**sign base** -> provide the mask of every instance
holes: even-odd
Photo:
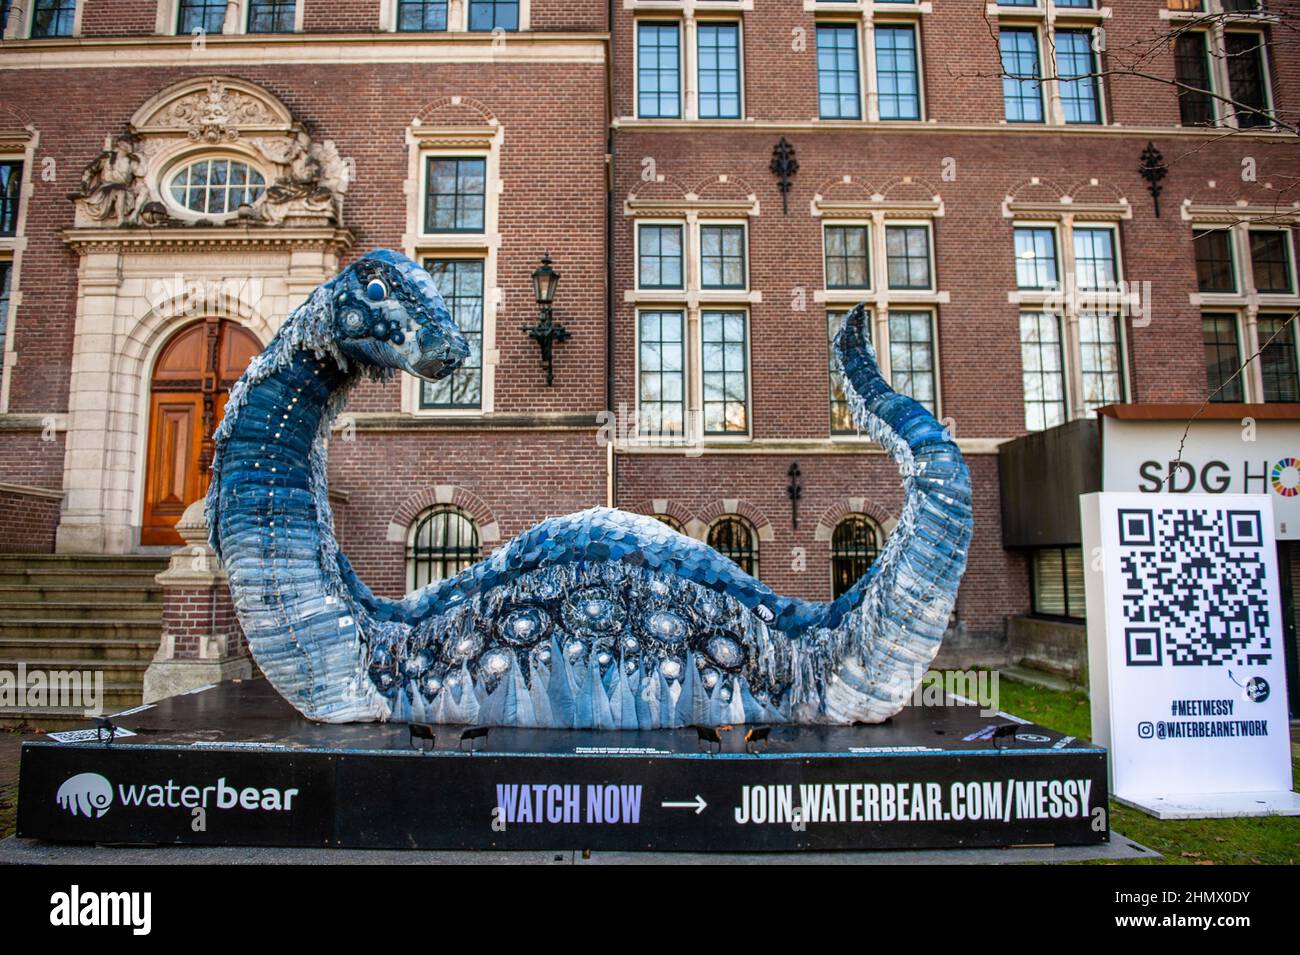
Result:
[[[1200,793],[1174,795],[1128,794],[1115,794],[1116,801],[1140,810],[1159,819],[1185,819],[1276,816],[1300,816],[1300,793],[1289,791],[1270,791],[1266,792]]]

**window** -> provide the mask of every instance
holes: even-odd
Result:
[[[1059,281],[1056,248],[1056,234],[1054,229],[1049,227],[1017,227],[1014,231],[1017,283],[1019,289],[1049,289],[1057,286]]]
[[[1178,89],[1180,121],[1183,125],[1212,125],[1215,120],[1215,114],[1206,33],[1197,31],[1188,31],[1177,34],[1174,44],[1175,81]]]
[[[703,429],[706,435],[744,434],[748,432],[748,370],[747,314],[743,311],[720,311],[701,312],[702,355]]]
[[[12,0],[0,0],[0,37],[3,37],[7,27],[9,16],[12,6]]]
[[[1059,8],[1091,9],[1093,6],[1093,0],[1054,0],[1054,5]]]
[[[1030,431],[1039,431],[1065,423],[1067,417],[1064,366],[1059,317],[1055,314],[1040,312],[1025,312],[1020,315],[1020,333],[1025,416],[1025,428]]]
[[[1101,122],[1097,80],[1097,70],[1090,32],[1085,30],[1062,30],[1054,32],[1060,98],[1065,122],[1069,124],[1095,124]]]
[[[891,382],[893,389],[901,394],[910,396],[933,414],[936,412],[936,383],[932,323],[930,311],[911,310],[905,311],[891,310],[888,317]]]
[[[832,532],[831,560],[833,597],[837,598],[846,592],[869,571],[879,552],[879,537],[874,523],[861,514],[852,514],[841,519]]]
[[[1082,289],[1115,289],[1118,285],[1118,265],[1116,256],[1114,231],[1108,228],[1094,228],[1076,227],[1073,231],[1073,244],[1077,286]]]
[[[519,0],[470,0],[468,30],[473,31],[490,32],[494,30],[515,31],[519,30]]]
[[[874,32],[878,94],[879,115],[881,120],[917,120],[921,118],[919,71],[916,44],[916,33],[913,27],[877,25]]]
[[[829,311],[828,316],[829,359],[830,409],[830,430],[833,435],[853,435],[859,433],[848,401],[842,373],[835,366],[834,341],[847,311]],[[869,340],[872,321],[869,313],[863,325]]]
[[[397,31],[407,32],[444,31],[448,28],[447,12],[448,8],[447,0],[399,0],[397,12]]]
[[[998,0],[998,6],[1025,7],[1034,7],[1038,5],[1038,0]]]
[[[177,34],[189,34],[199,31],[209,34],[222,34],[228,0],[180,0],[178,16]]]
[[[867,225],[847,225],[843,226],[826,226],[824,233],[825,275],[826,287],[836,289],[870,289],[869,234]]]
[[[1200,12],[1203,8],[1203,0],[1166,0],[1167,9],[1172,11],[1191,12]]]
[[[260,198],[265,190],[265,179],[257,169],[239,160],[227,158],[203,159],[187,164],[171,177],[169,189],[170,197],[174,203],[189,212],[207,216],[229,216],[235,214],[242,205],[251,205]]]
[[[712,524],[708,532],[707,543],[721,554],[736,564],[745,572],[754,577],[758,577],[758,558],[757,537],[751,525],[743,518],[733,515],[720,518]]]
[[[1260,316],[1258,320],[1258,335],[1262,347],[1261,360],[1263,379],[1263,394],[1265,402],[1300,402],[1300,378],[1297,371],[1297,357],[1295,341],[1294,323],[1288,315]]]
[[[1103,406],[1124,401],[1123,372],[1119,316],[1110,313],[1085,311],[1079,314],[1080,357],[1084,412],[1090,413]]]
[[[680,521],[670,515],[666,514],[657,513],[652,516],[660,522],[666,525],[678,533],[684,533],[684,528]]]
[[[886,226],[886,260],[889,288],[901,290],[918,289],[929,289],[933,287],[933,278],[931,274],[929,228],[925,226]]]
[[[1000,30],[1000,46],[1003,77],[1004,115],[1007,122],[1023,122],[1042,123],[1044,119],[1037,33],[1033,28],[1009,28]]]
[[[479,540],[477,527],[472,519],[460,509],[450,506],[441,506],[428,511],[417,519],[408,540],[406,560],[408,590],[415,590],[434,582],[450,579],[470,567],[479,557]]]
[[[1243,402],[1242,376],[1236,375],[1240,362],[1236,315],[1231,314],[1206,314],[1202,318],[1207,384],[1207,392],[1211,402]]]
[[[1269,105],[1266,74],[1267,70],[1264,61],[1265,41],[1262,33],[1246,32],[1230,32],[1225,35],[1225,49],[1230,93],[1237,126],[1244,128],[1270,126],[1272,121],[1268,114]]]
[[[486,158],[454,158],[431,156],[426,159],[426,196],[425,233],[482,233],[485,229],[486,187]]]
[[[1194,242],[1198,287],[1200,292],[1232,292],[1236,290],[1236,285],[1231,233],[1227,230],[1209,230],[1194,235]]]
[[[1278,230],[1250,230],[1249,235],[1254,286],[1258,292],[1288,294],[1294,291],[1288,233]]]
[[[676,225],[641,224],[638,228],[638,286],[645,289],[683,289],[683,226]]]
[[[19,162],[0,162],[0,236],[10,237],[16,234],[21,193],[23,164]]]
[[[249,0],[247,28],[249,33],[266,33],[293,32],[295,28],[296,9],[296,0]]]
[[[681,106],[680,30],[677,23],[638,22],[637,68],[638,116],[645,118],[681,118]]]
[[[69,37],[73,35],[76,10],[76,0],[34,0],[31,29],[31,37],[39,38]]]
[[[702,225],[700,229],[701,287],[705,289],[742,289],[746,287],[745,227],[741,225]]]
[[[639,433],[651,436],[679,436],[685,434],[685,368],[684,317],[681,311],[641,311],[638,321],[638,340],[639,400],[638,413]]]
[[[1033,610],[1035,614],[1080,619],[1086,618],[1082,552],[1080,547],[1051,547],[1034,550],[1031,559],[1031,587],[1033,598]]]
[[[12,261],[0,260],[0,377],[3,373],[3,363],[2,358],[5,348],[11,293],[12,271]]]
[[[701,22],[697,28],[699,109],[700,118],[729,118],[736,119],[741,117],[740,71],[740,29],[738,24]]]
[[[819,24],[816,29],[816,45],[820,118],[860,120],[861,112],[857,27],[850,24]]]
[[[484,289],[484,261],[480,259],[453,258],[449,259],[426,259],[424,264],[469,345],[469,355],[463,364],[449,376],[434,382],[421,381],[420,408],[478,409],[482,401],[482,356]]]

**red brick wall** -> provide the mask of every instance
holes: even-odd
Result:
[[[57,499],[29,495],[0,488],[0,553],[53,553],[61,502]]]
[[[238,622],[228,588],[222,584],[215,587],[167,587],[164,591],[162,615],[162,633],[164,641],[169,637],[173,640],[175,659],[200,659],[203,641],[212,636],[225,641],[228,657],[247,653],[247,644]]]

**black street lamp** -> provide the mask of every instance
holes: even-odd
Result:
[[[552,269],[549,253],[544,253],[540,267],[531,274],[537,304],[539,308],[539,322],[535,325],[522,327],[523,331],[538,343],[542,361],[546,367],[547,377],[547,386],[553,385],[553,345],[557,342],[562,342],[570,338],[570,332],[560,323],[554,321],[552,309],[553,296],[560,277],[559,273]]]

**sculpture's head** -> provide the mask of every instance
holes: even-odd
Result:
[[[388,250],[377,250],[357,260],[332,280],[331,291],[337,344],[344,355],[363,364],[407,371],[423,379],[434,380],[450,375],[469,355],[469,345],[454,321],[430,274],[404,255]]]

